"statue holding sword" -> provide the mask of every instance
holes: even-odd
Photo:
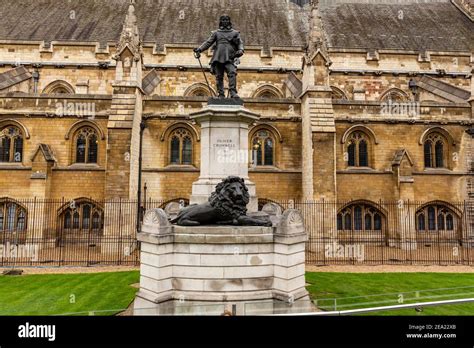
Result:
[[[241,63],[239,59],[244,53],[244,46],[239,31],[233,29],[230,17],[226,15],[220,17],[219,25],[219,29],[212,32],[211,36],[199,47],[194,49],[195,57],[200,60],[201,52],[205,51],[215,44],[215,49],[210,63],[211,69],[211,73],[216,76],[216,85],[218,93],[218,98],[225,98],[224,87],[224,73],[226,73],[229,81],[229,92],[231,98],[239,98],[237,91],[237,65]]]

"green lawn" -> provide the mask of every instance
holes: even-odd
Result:
[[[86,274],[63,274],[41,275],[0,276],[0,315],[48,315],[85,312],[80,315],[86,315],[91,311],[126,309],[134,298],[137,289],[129,285],[139,282],[139,271],[131,272],[100,273]],[[94,313],[94,315],[111,315],[117,312],[105,312],[103,313]]]
[[[347,310],[351,309],[413,303],[465,298],[474,298],[474,274],[444,273],[321,273],[307,273],[306,280],[310,284],[307,288],[312,299],[317,301],[318,306],[325,310],[334,310],[335,304],[337,310]],[[422,312],[417,312],[413,309],[408,309],[392,311],[382,311],[371,315],[474,315],[474,304],[461,304],[459,305],[448,305],[433,307],[425,307]]]
[[[131,285],[139,282],[139,271],[126,272],[81,274],[30,275],[16,276],[0,276],[0,315],[48,315],[78,313],[86,315],[93,311],[108,311],[106,312],[95,312],[94,315],[112,315],[128,307],[133,300],[137,289]],[[313,300],[317,300],[318,306],[326,310],[334,310],[334,303],[339,310],[399,304],[401,300],[405,303],[474,297],[474,274],[420,273],[323,273],[307,273],[308,290]],[[435,308],[425,308],[420,314],[413,309],[380,312],[376,315],[474,315],[474,304],[440,306]]]

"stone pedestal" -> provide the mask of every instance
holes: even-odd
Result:
[[[140,288],[134,304],[134,315],[192,314],[203,315],[207,314],[218,315],[223,314],[225,310],[232,311],[237,315],[282,313],[311,311],[312,307],[305,286],[305,244],[307,237],[300,213],[296,210],[286,210],[274,227],[210,226],[186,227],[170,225],[167,217],[163,210],[155,209],[147,212],[138,239],[141,243],[141,267]]]
[[[250,157],[248,136],[249,125],[258,120],[260,116],[249,111],[241,105],[212,104],[207,106],[201,111],[191,114],[191,119],[195,120],[201,127],[201,170],[199,179],[193,184],[190,204],[200,204],[206,202],[218,183],[228,176],[238,176],[244,179],[250,195],[250,202],[247,208],[250,211],[257,211],[258,205],[256,195],[255,184],[249,181],[248,170]]]

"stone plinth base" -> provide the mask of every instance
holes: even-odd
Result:
[[[305,285],[305,243],[307,238],[300,213],[295,210],[286,210],[274,227],[210,226],[186,227],[170,225],[164,210],[156,209],[147,212],[138,239],[141,243],[141,268],[140,289],[135,302],[134,311],[135,315],[160,314],[183,314],[182,311],[197,314],[216,314],[235,305],[234,309],[241,314],[250,313],[249,301],[253,303],[252,311],[266,311],[270,314],[280,310],[289,310],[297,308],[296,302],[309,311],[311,307]]]
[[[243,100],[240,98],[223,98],[213,97],[208,99],[208,105],[212,105],[229,106],[243,106],[244,104]]]
[[[172,300],[160,303],[156,303],[137,297],[134,302],[134,315],[139,316],[168,315],[204,315],[221,316],[230,314],[239,316],[244,315],[261,315],[301,313],[308,313],[316,310],[308,296],[294,302],[276,300],[254,301],[228,301],[224,302],[188,301]]]

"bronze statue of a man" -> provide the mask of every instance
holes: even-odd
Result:
[[[208,49],[214,44],[216,45],[210,64],[211,66],[211,73],[216,76],[216,83],[219,98],[225,98],[224,87],[224,72],[226,72],[229,80],[229,90],[231,98],[239,98],[237,91],[237,70],[238,58],[244,54],[244,46],[239,31],[233,29],[230,17],[226,15],[220,17],[219,29],[212,32],[211,36],[199,47],[194,49],[197,58],[200,58],[200,53]]]

